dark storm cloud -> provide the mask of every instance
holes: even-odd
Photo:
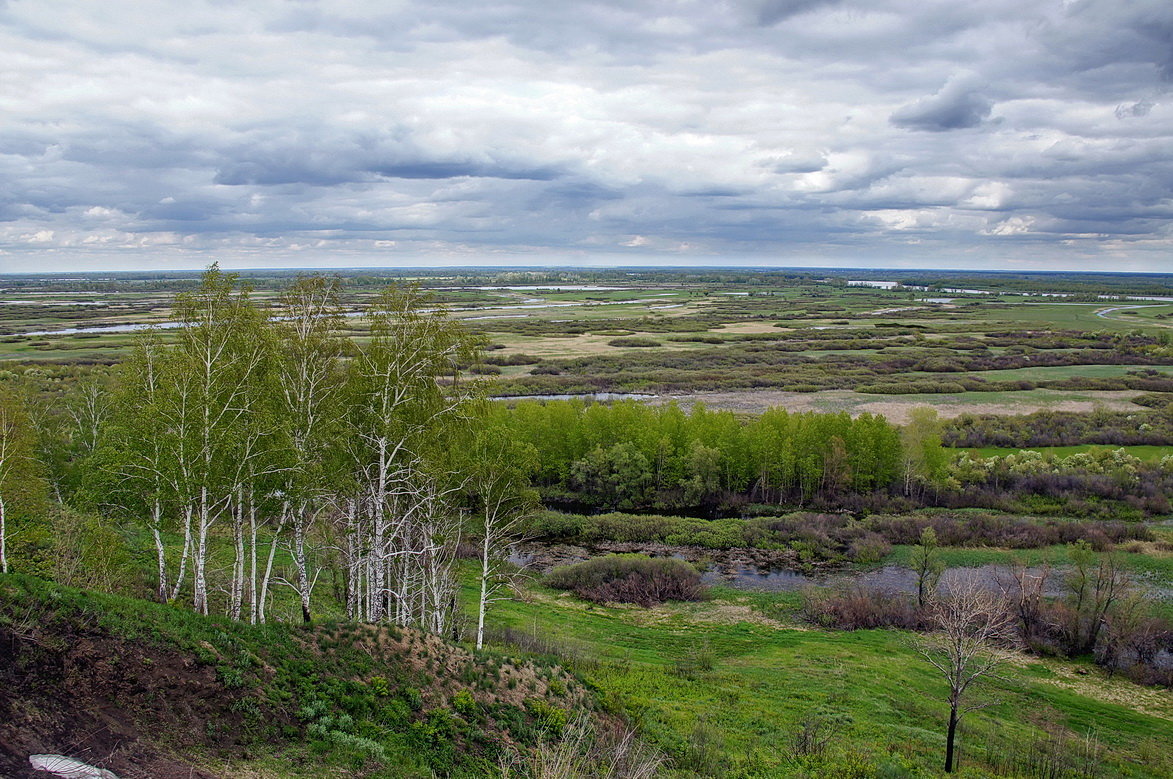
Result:
[[[978,127],[990,114],[993,104],[991,100],[975,89],[959,83],[947,86],[935,94],[898,109],[890,118],[894,125],[911,129],[938,132]]]
[[[119,0],[70,6],[0,2],[0,265],[0,270],[34,266],[45,249],[77,259],[132,254],[246,256],[376,257],[591,256],[709,258],[768,255],[779,260],[962,256],[992,262],[1022,246],[1041,262],[1097,262],[1097,257],[1167,265],[1173,185],[1173,4],[1163,0],[873,0],[655,0],[651,2],[504,0],[485,3],[261,0],[245,4]]]
[[[839,0],[765,0],[761,5],[758,15],[759,22],[765,25],[772,25],[776,23],[818,8],[835,4]]]

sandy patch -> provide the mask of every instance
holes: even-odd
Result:
[[[781,333],[785,331],[775,326],[775,322],[767,320],[765,321],[746,321],[726,324],[713,328],[711,332],[722,334],[750,334],[773,333]]]

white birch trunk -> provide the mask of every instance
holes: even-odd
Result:
[[[168,598],[166,559],[166,552],[160,529],[161,509],[157,500],[153,508],[153,523],[151,528],[155,546],[157,559],[157,571],[158,579],[157,596],[161,603],[165,603]]]
[[[310,591],[311,587],[309,579],[305,544],[306,518],[307,507],[303,504],[294,519],[294,557],[298,575],[298,592],[300,597],[303,622],[307,624],[311,622],[310,600]]]
[[[2,497],[0,497],[0,572],[7,574],[9,571],[9,567],[7,553],[7,538],[6,515],[4,502]]]
[[[270,543],[265,570],[261,582],[260,594],[257,599],[258,623],[265,624],[269,589],[280,533],[285,524],[289,505],[285,504],[282,509],[281,517]]]
[[[258,624],[258,573],[257,542],[258,532],[255,503],[250,492],[249,509],[249,526],[250,533],[249,544],[249,561],[250,565],[249,576],[249,619],[251,624]]]
[[[207,542],[208,531],[211,523],[207,491],[207,486],[201,488],[201,501],[199,506],[197,539],[194,558],[194,580],[193,607],[197,612],[206,616],[208,612],[206,568],[208,547]]]
[[[193,545],[192,530],[193,510],[189,504],[184,510],[184,543],[181,553],[180,565],[174,586],[172,588],[169,600],[175,601],[179,596],[184,581],[186,577],[188,563]]]
[[[482,564],[480,594],[478,608],[478,619],[477,626],[476,649],[483,649],[485,619],[487,602],[489,593],[488,589],[490,574],[490,535],[487,530],[487,522],[482,545]]]
[[[245,573],[245,546],[243,497],[239,489],[236,504],[232,509],[234,546],[235,552],[230,596],[229,615],[232,620],[239,620],[242,614]]]

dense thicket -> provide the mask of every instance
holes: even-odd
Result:
[[[943,423],[942,440],[949,447],[1007,447],[1066,446],[1084,444],[1130,445],[1173,445],[1173,407],[1165,407],[1161,413],[1096,411],[1091,414],[1059,411],[1042,411],[1022,416],[1010,416],[965,414]]]
[[[575,564],[556,568],[547,575],[545,583],[554,588],[573,591],[579,596],[599,603],[616,602],[634,603],[648,607],[670,600],[689,601],[700,600],[703,594],[698,571],[685,561],[672,558],[655,558],[631,554],[599,557]]]
[[[687,413],[674,404],[654,407],[627,400],[608,405],[570,401],[541,403],[530,401],[499,412],[518,438],[536,448],[540,466],[535,478],[548,500],[562,500],[605,509],[662,508],[696,508],[712,512],[735,504],[801,502],[817,497],[887,489],[909,475],[909,483],[939,476],[936,455],[941,445],[930,436],[902,445],[900,431],[882,417],[866,414],[854,419],[847,414],[790,413],[775,408],[753,419],[741,419],[730,412],[708,410],[700,404]]]
[[[865,414],[853,419],[846,413],[790,413],[777,407],[753,418],[696,405],[687,413],[674,404],[651,406],[630,400],[607,404],[573,401],[523,401],[493,412],[517,439],[533,447],[540,464],[533,480],[547,503],[575,510],[682,511],[709,516],[774,513],[780,505],[873,512],[904,511],[918,506],[975,507],[1022,513],[1135,519],[1168,512],[1173,486],[1173,457],[1150,464],[1117,449],[1062,458],[1030,452],[999,457],[952,456],[941,444],[941,424],[930,408],[915,409],[910,422],[899,429],[881,417]]]

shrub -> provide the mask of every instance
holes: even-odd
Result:
[[[479,707],[471,693],[467,690],[460,690],[452,696],[451,703],[452,707],[457,713],[466,718],[475,716],[479,711]]]
[[[925,617],[917,608],[912,599],[904,595],[875,588],[866,587],[856,583],[850,583],[834,588],[808,588],[803,593],[802,613],[805,619],[814,624],[824,627],[852,630],[889,627],[916,630],[925,628]]]
[[[660,342],[650,338],[642,337],[620,337],[608,341],[608,345],[616,347],[657,347],[662,346]]]
[[[700,600],[703,595],[699,573],[686,562],[673,558],[652,558],[641,555],[609,555],[554,569],[547,577],[547,584],[557,589],[569,590],[584,598],[598,603],[613,602],[627,602],[649,607],[667,600]]]
[[[521,353],[504,356],[488,356],[483,359],[484,364],[503,366],[509,366],[532,365],[539,363],[542,359],[536,356]]]

